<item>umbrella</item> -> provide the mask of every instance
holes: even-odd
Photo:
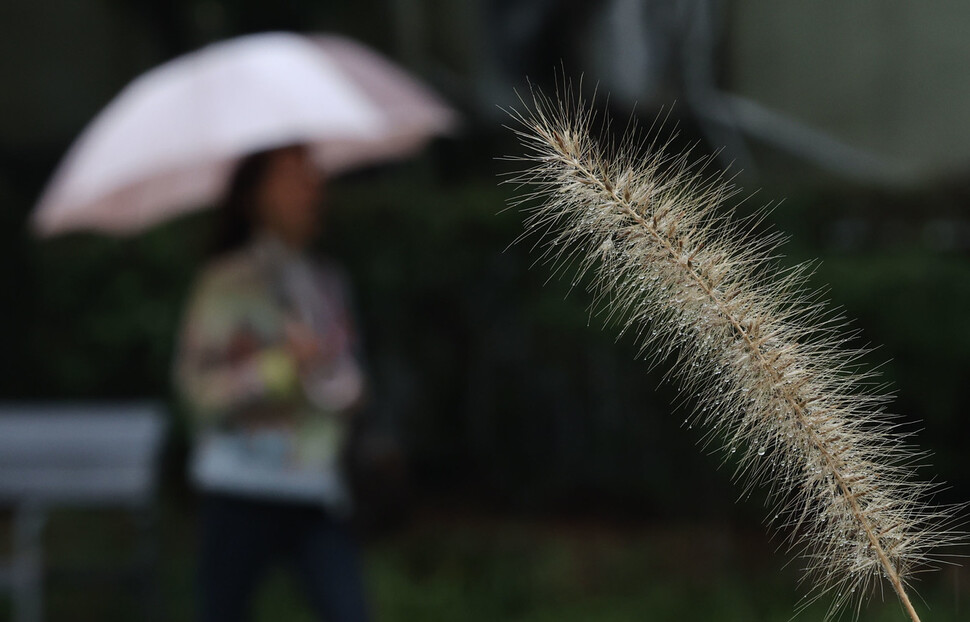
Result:
[[[336,35],[305,36],[287,33],[262,33],[218,43],[170,61],[136,78],[92,121],[68,151],[33,212],[32,227],[43,236],[78,230],[92,230],[115,234],[132,234],[169,218],[217,201],[224,190],[236,160],[250,152],[295,143],[310,144],[315,160],[329,174],[410,154],[435,135],[445,134],[456,125],[457,115],[438,97],[399,68],[359,43]]]

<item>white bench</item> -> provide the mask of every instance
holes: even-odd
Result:
[[[154,515],[160,455],[166,427],[165,410],[153,403],[107,404],[88,403],[66,404],[0,403],[0,504],[13,511],[13,544],[11,560],[0,566],[0,586],[12,591],[15,622],[38,622],[42,619],[43,575],[42,535],[49,510],[68,507],[115,507],[134,511],[143,525],[140,550],[149,566],[154,565]]]

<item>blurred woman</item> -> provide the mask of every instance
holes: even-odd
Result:
[[[316,615],[327,622],[359,622],[367,619],[358,555],[345,523],[351,505],[339,460],[350,417],[364,395],[364,382],[345,281],[333,266],[310,261],[305,252],[319,231],[322,180],[304,147],[293,146],[252,154],[236,168],[222,213],[223,223],[217,256],[202,270],[186,311],[176,367],[176,382],[193,415],[194,435],[190,473],[201,494],[200,614],[203,622],[245,620],[261,577],[274,562],[290,561]]]

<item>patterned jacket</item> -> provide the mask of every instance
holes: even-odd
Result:
[[[185,314],[175,367],[176,384],[192,415],[194,436],[191,472],[195,484],[205,491],[324,504],[338,510],[349,508],[349,500],[339,466],[339,457],[353,407],[362,399],[364,383],[345,281],[335,268],[313,263],[270,236],[262,235],[242,249],[214,262],[203,271],[194,288]],[[320,354],[308,364],[299,365],[287,345],[287,335],[295,326],[316,339]]]

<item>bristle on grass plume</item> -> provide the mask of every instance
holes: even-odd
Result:
[[[694,398],[692,419],[706,427],[708,441],[718,439],[735,462],[746,486],[765,485],[769,491],[771,523],[786,528],[790,544],[804,555],[810,589],[803,605],[826,593],[832,596],[828,617],[858,609],[875,587],[888,580],[908,616],[920,620],[906,590],[915,571],[932,567],[940,547],[956,544],[956,508],[930,505],[929,499],[937,484],[917,481],[913,470],[922,455],[907,444],[906,434],[884,409],[887,399],[861,360],[866,351],[852,346],[845,319],[807,285],[811,266],[780,267],[776,254],[781,235],[759,232],[766,211],[740,219],[725,205],[737,192],[725,175],[711,175],[688,154],[670,153],[669,146],[650,143],[633,128],[616,141],[591,133],[594,116],[589,106],[566,86],[552,99],[534,91],[523,111],[511,110],[525,155],[511,159],[525,164],[510,180],[521,188],[513,205],[525,211],[525,234],[555,274],[590,275],[596,307],[623,331],[636,334],[645,357],[673,362],[668,376]]]

